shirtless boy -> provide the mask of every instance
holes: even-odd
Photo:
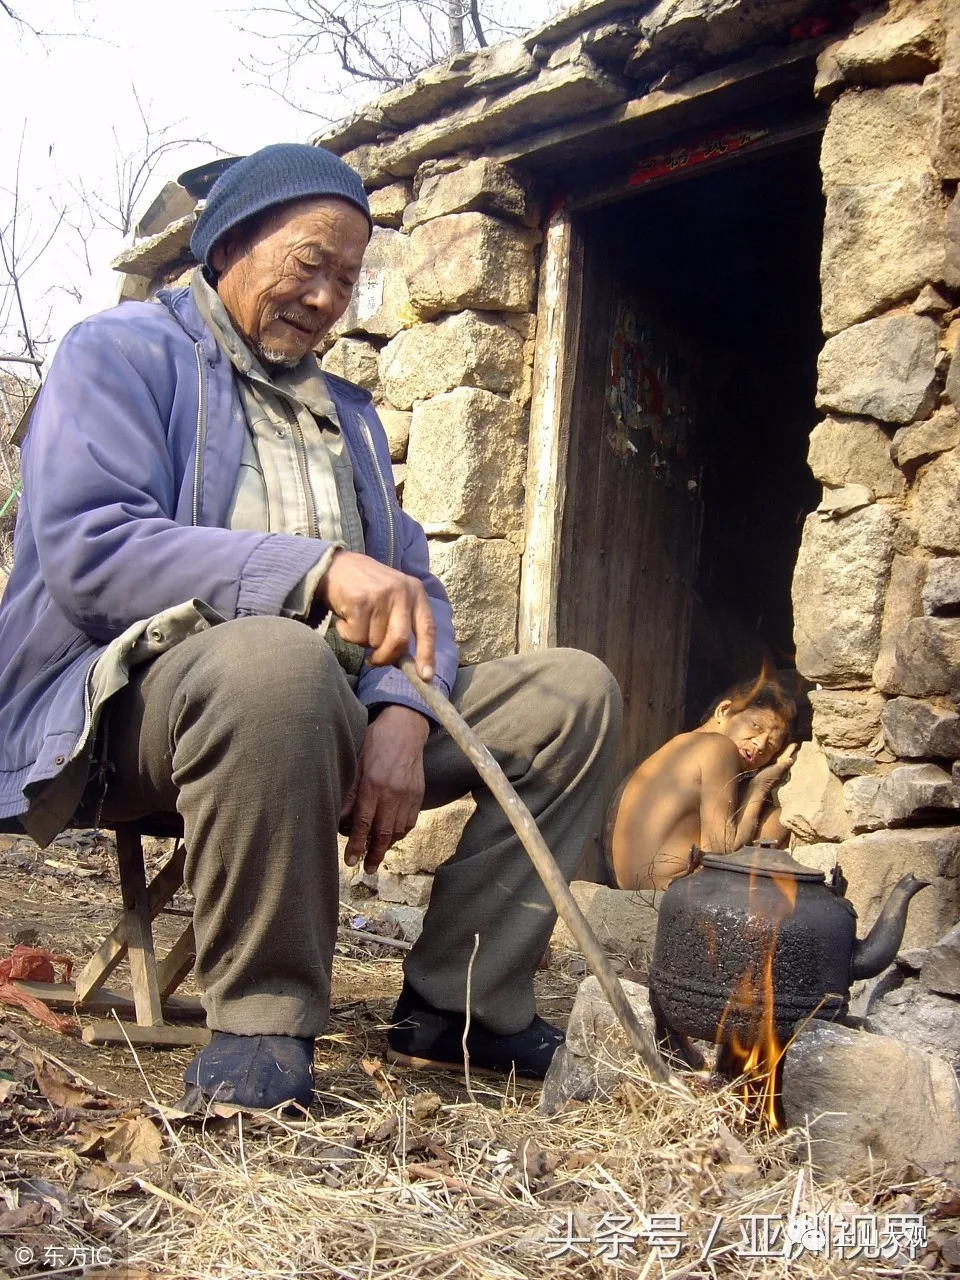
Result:
[[[757,839],[779,839],[785,834],[769,795],[791,764],[796,746],[786,746],[795,713],[794,705],[775,680],[764,678],[735,687],[723,695],[698,729],[675,736],[628,775],[610,803],[604,836],[604,856],[611,883],[622,889],[662,889],[687,868],[692,845],[713,853],[729,853]]]

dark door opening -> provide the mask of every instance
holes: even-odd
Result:
[[[805,464],[809,432],[815,424],[816,361],[822,342],[819,318],[819,264],[823,217],[817,137],[727,169],[693,177],[579,216],[584,278],[580,345],[573,400],[557,612],[557,642],[589,649],[609,663],[626,697],[621,774],[679,730],[697,723],[709,700],[733,682],[758,673],[765,653],[781,669],[793,667],[791,582],[804,516],[818,501],[818,489]]]

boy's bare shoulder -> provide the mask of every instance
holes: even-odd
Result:
[[[738,749],[732,739],[721,733],[709,732],[683,735],[696,740],[696,750],[699,761],[721,765],[728,762],[733,766],[739,768],[740,764],[740,757]]]

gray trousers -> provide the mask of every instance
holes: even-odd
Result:
[[[195,897],[196,971],[210,1028],[242,1034],[317,1035],[327,1025],[339,895],[337,828],[341,803],[352,781],[368,718],[326,642],[302,623],[280,618],[244,618],[192,636],[135,673],[130,685],[111,700],[105,746],[111,770],[102,812],[104,822],[175,810],[184,818],[187,886]],[[406,959],[406,978],[431,1004],[449,1011],[464,1011],[468,964],[477,932],[481,940],[470,983],[474,1017],[503,1035],[526,1028],[535,1014],[532,977],[556,918],[538,875],[501,810],[462,752],[441,728],[433,730],[424,749],[427,808],[473,793],[477,807],[453,856],[437,870],[422,935]],[[545,650],[459,669],[452,700],[516,786],[568,879],[573,875],[585,842],[598,828],[620,732],[621,704],[618,686],[600,661],[577,650]]]

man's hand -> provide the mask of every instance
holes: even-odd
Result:
[[[336,629],[343,639],[372,649],[368,661],[374,665],[386,665],[395,661],[409,648],[412,634],[416,642],[415,662],[419,675],[427,682],[433,678],[435,667],[435,624],[427,595],[420,580],[385,566],[368,556],[338,549],[320,583],[317,595],[337,616]]]
[[[367,729],[354,780],[341,809],[341,826],[350,817],[350,834],[344,855],[345,865],[354,866],[362,859],[368,875],[376,870],[390,846],[409,832],[417,820],[424,794],[423,749],[431,724],[421,713],[400,704],[385,707]]]

